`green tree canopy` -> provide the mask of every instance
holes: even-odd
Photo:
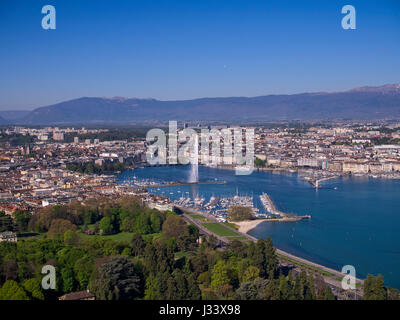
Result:
[[[229,269],[225,262],[223,260],[219,260],[215,265],[212,270],[212,275],[211,288],[216,291],[220,290],[221,287],[225,285],[229,285],[231,281],[230,277],[229,276]]]
[[[69,220],[63,219],[53,219],[51,223],[48,233],[49,237],[52,238],[62,237],[66,231],[70,230],[74,231],[77,229],[76,225],[72,224]]]
[[[17,230],[21,232],[26,231],[27,231],[29,221],[32,215],[29,212],[20,210],[16,210],[13,214],[14,220]]]
[[[168,215],[165,221],[162,226],[162,232],[164,237],[168,238],[173,237],[177,238],[185,232],[186,224],[183,220],[183,219],[176,215]]]
[[[248,207],[238,206],[231,206],[228,211],[228,217],[230,221],[240,221],[249,220],[254,218],[254,214],[253,213],[252,208]]]
[[[42,289],[41,280],[38,278],[27,279],[23,284],[23,287],[32,300],[45,300],[45,296]]]
[[[99,227],[101,236],[102,235],[108,235],[113,233],[113,226],[111,222],[111,218],[109,217],[103,217],[100,221]]]
[[[14,229],[14,224],[13,220],[11,216],[4,213],[5,212],[0,212],[0,232],[9,231],[13,231]]]
[[[29,300],[29,298],[25,291],[16,281],[12,280],[7,280],[3,285],[0,290],[0,300]]]
[[[367,277],[364,282],[363,297],[364,300],[384,300],[387,298],[386,291],[384,285],[384,281],[382,275],[377,275],[379,276],[375,277],[368,273]]]
[[[136,269],[133,263],[127,257],[115,257],[110,261],[100,266],[98,270],[97,275],[91,284],[91,291],[98,299],[105,300],[130,300],[142,296],[143,292],[142,284],[143,280],[142,276]]]

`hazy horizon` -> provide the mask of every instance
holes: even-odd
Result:
[[[256,96],[251,96],[236,95],[232,96],[212,96],[196,97],[185,99],[160,99],[153,97],[131,97],[113,96],[109,97],[101,96],[94,97],[96,96],[89,97],[90,98],[116,99],[120,98],[123,99],[141,99],[139,100],[153,99],[163,101],[173,101],[192,100],[208,98],[216,98],[239,97],[245,97],[249,98],[254,97],[258,97]],[[376,85],[367,85],[369,84],[359,86],[354,88],[350,88],[340,91],[332,91],[328,90],[320,91],[314,91],[308,90],[303,92],[283,93],[269,93],[258,95],[259,96],[278,95],[293,95],[307,93],[326,93],[345,92],[356,88],[365,87],[379,87],[387,85],[400,85],[400,81],[399,83],[387,83]],[[23,108],[24,107],[16,108],[8,108],[10,109],[0,107],[0,111],[31,111],[41,107],[45,107],[50,105],[54,105],[62,102],[84,98],[88,97],[83,97],[77,97],[55,102],[45,105]]]

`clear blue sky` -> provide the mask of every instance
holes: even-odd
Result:
[[[0,0],[0,109],[29,109],[83,96],[117,96],[166,99],[183,99],[210,96],[252,96],[277,93],[297,93],[307,91],[338,91],[364,85],[377,85],[400,82],[400,0],[298,0],[294,1],[284,0],[182,0],[150,1],[52,0],[40,1]],[[357,13],[357,30],[343,30],[341,26],[341,7],[347,4],[355,6]],[[53,4],[56,9],[56,30],[41,29],[42,5]]]

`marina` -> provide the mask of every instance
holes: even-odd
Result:
[[[173,203],[175,206],[187,208],[194,209],[202,213],[214,216],[218,220],[223,222],[227,221],[227,214],[230,207],[236,206],[251,207],[254,213],[258,213],[258,208],[253,208],[253,197],[247,196],[239,196],[237,195],[233,197],[217,197],[211,196],[207,202],[204,197],[196,197],[193,199],[187,195],[182,195],[178,200],[174,200]]]

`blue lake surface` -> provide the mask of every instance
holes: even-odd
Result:
[[[296,255],[335,269],[340,270],[345,265],[353,265],[356,269],[357,277],[365,278],[368,273],[376,275],[380,273],[384,276],[385,284],[400,289],[400,180],[388,180],[360,177],[340,178],[323,182],[323,188],[316,190],[307,182],[301,180],[297,174],[274,174],[270,172],[254,172],[248,176],[237,176],[234,171],[203,167],[199,167],[200,181],[226,181],[228,184],[213,184],[176,186],[159,188],[149,188],[151,192],[177,199],[183,195],[192,197],[201,196],[208,201],[211,196],[228,197],[236,194],[254,196],[254,205],[264,211],[258,196],[264,192],[268,193],[279,210],[300,215],[310,214],[313,218],[297,222],[264,222],[248,233],[258,238],[271,237],[276,247]],[[174,167],[152,167],[126,171],[117,176],[120,183],[131,182],[133,175],[140,179],[150,179],[154,181],[186,181],[191,167],[178,166]]]

